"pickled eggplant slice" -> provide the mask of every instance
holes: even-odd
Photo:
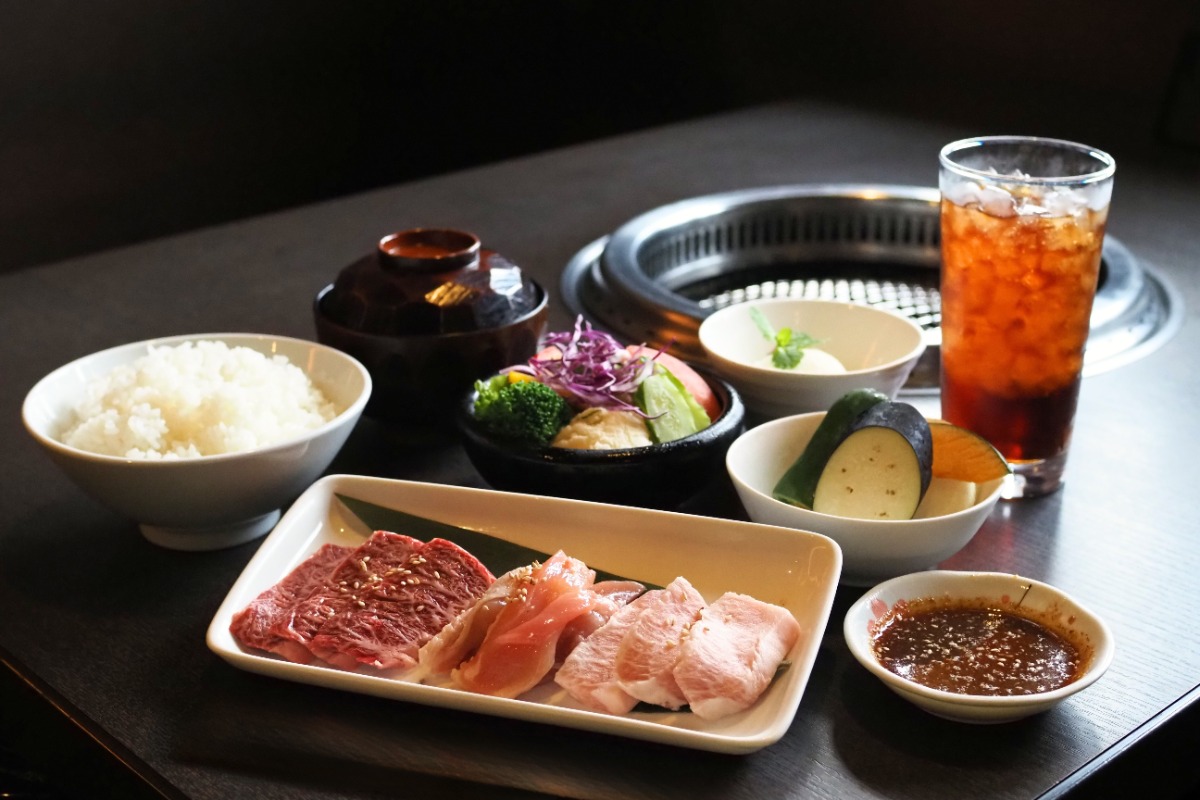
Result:
[[[911,405],[889,401],[875,405],[853,421],[844,437],[827,460],[815,490],[813,511],[849,518],[895,520],[912,519],[930,484],[932,473],[932,440],[928,420]]]

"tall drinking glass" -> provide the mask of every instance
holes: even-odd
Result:
[[[943,417],[988,439],[1012,465],[1014,474],[1004,493],[1009,499],[1050,493],[1061,487],[1073,424],[1116,162],[1105,152],[1067,141],[1031,137],[997,136],[964,140],[945,145],[940,154],[942,267],[941,280],[941,396]]]

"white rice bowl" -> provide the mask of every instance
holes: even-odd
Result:
[[[148,460],[188,458],[245,451],[285,441],[320,427],[337,416],[337,409],[299,368],[282,355],[268,356],[244,346],[229,347],[224,341],[187,341],[174,346],[150,346],[147,354],[90,382],[60,438],[64,444],[93,453]]]
[[[373,388],[369,373],[357,359],[324,344],[282,336],[244,333],[212,333],[175,336],[121,345],[84,356],[53,370],[30,389],[21,408],[24,426],[45,453],[78,487],[108,508],[136,521],[147,541],[178,550],[211,550],[251,541],[270,530],[288,505],[328,468],[359,420]]]

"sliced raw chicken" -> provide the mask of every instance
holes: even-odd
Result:
[[[679,659],[673,670],[674,678],[692,712],[702,719],[713,720],[744,710],[754,704],[772,680],[778,668],[800,637],[800,626],[789,610],[742,594],[726,593],[702,612],[681,643]]]
[[[496,696],[514,698],[540,683],[553,669],[558,640],[565,626],[594,607],[599,596],[590,590],[595,574],[581,561],[568,557],[560,551],[543,564],[535,566],[527,580],[521,582],[512,601],[507,603],[497,616],[474,655],[451,674],[455,682],[466,690]]]
[[[635,581],[621,580],[612,580],[594,583],[590,589],[598,595],[596,605],[587,613],[582,615],[571,622],[565,627],[559,639],[556,651],[556,664],[562,664],[569,655],[578,645],[604,626],[617,611],[645,591],[645,586]]]
[[[639,700],[676,710],[687,703],[672,673],[679,654],[679,644],[684,631],[693,623],[705,605],[703,598],[685,578],[678,577],[664,589],[646,593],[638,602],[641,612],[623,638],[616,659],[616,675],[621,689]]]
[[[514,569],[498,578],[475,604],[463,611],[420,649],[418,656],[419,673],[410,673],[408,677],[411,681],[426,675],[448,673],[473,654],[483,641],[489,629],[504,607],[529,583],[533,568],[528,565]]]

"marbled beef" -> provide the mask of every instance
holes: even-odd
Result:
[[[298,604],[326,586],[328,578],[336,566],[354,551],[355,547],[326,544],[298,566],[281,581],[263,592],[244,609],[235,614],[230,625],[230,630],[235,639],[246,647],[274,652],[291,661],[308,664],[313,657],[308,648],[292,639],[284,637],[273,631],[279,626],[286,625]]]
[[[350,670],[364,663],[383,669],[414,667],[420,647],[465,609],[474,603],[494,581],[494,577],[474,556],[448,540],[434,539],[427,543],[403,535],[379,531],[336,569],[329,581],[331,591],[316,603],[325,618],[308,643],[312,653],[335,666]]]
[[[413,666],[418,648],[465,608],[471,605],[494,580],[490,572],[468,552],[448,540],[434,539],[427,543],[401,534],[379,531],[357,549],[327,545],[235,616],[230,630],[243,646],[269,650],[295,662],[306,663],[316,657],[341,668],[353,669],[362,663],[384,668]]]

